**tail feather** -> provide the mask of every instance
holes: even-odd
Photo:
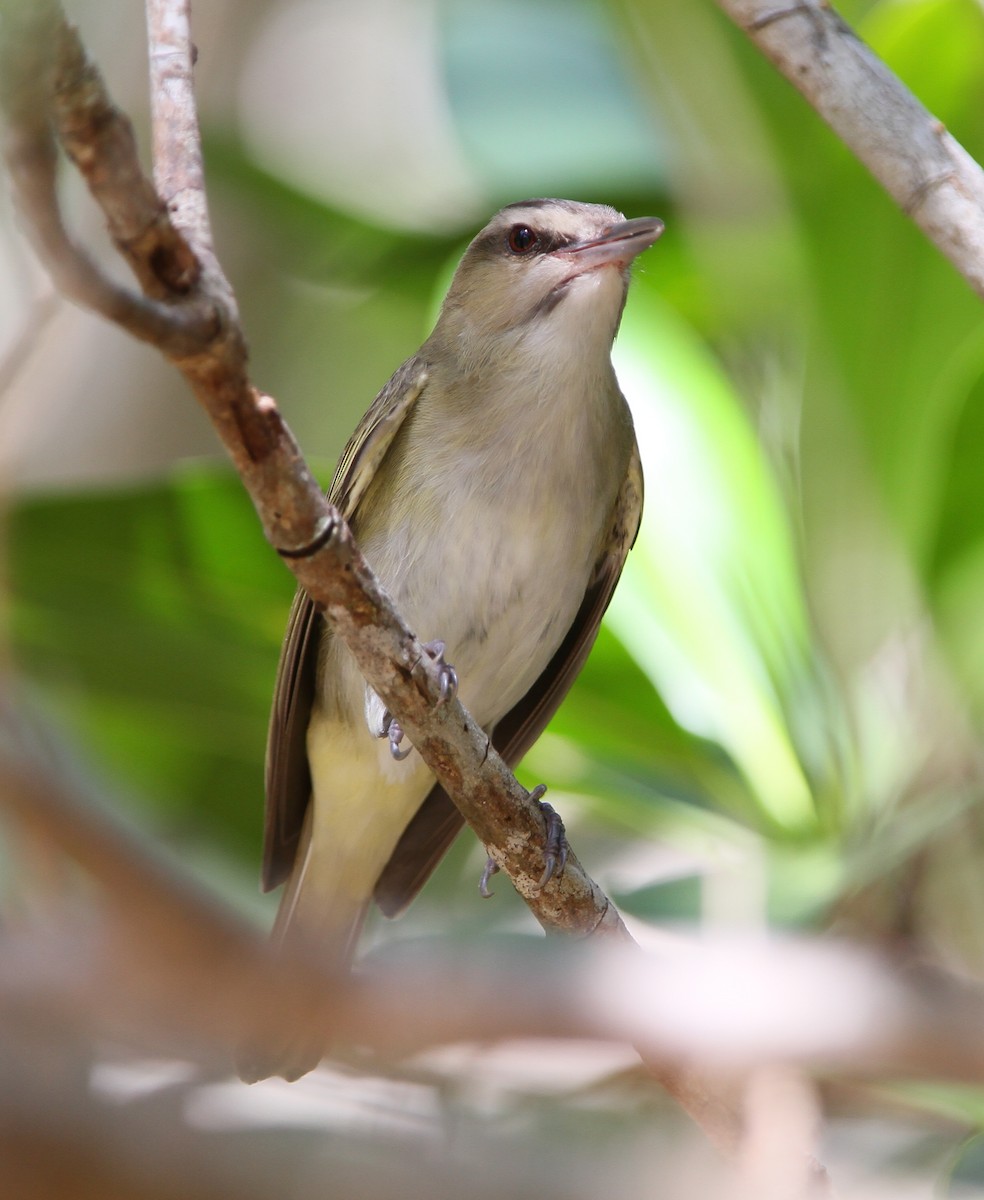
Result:
[[[309,808],[293,869],[286,883],[271,934],[271,943],[276,951],[301,956],[321,964],[334,974],[341,975],[350,965],[368,907],[368,900],[358,903],[327,895],[315,883],[315,873],[310,869],[314,854],[310,829],[312,804]],[[238,1048],[235,1070],[244,1082],[251,1083],[273,1076],[293,1081],[313,1070],[328,1051],[329,1031],[313,1035],[309,1026],[300,1027],[285,1015],[276,1037],[252,1038]]]
[[[288,877],[271,932],[271,942],[276,949],[294,945],[317,956],[318,960],[333,970],[342,971],[350,964],[368,906],[368,899],[345,897],[330,887],[331,873],[325,871],[323,861],[319,862],[315,879],[314,863],[316,856],[311,830],[314,805],[310,804],[306,815],[294,867]]]
[[[273,946],[286,955],[300,954],[340,975],[349,967],[374,889],[402,833],[432,787],[434,779],[420,758],[394,763],[386,742],[368,738],[364,731],[340,722],[315,718],[307,730],[307,749],[313,787],[294,861],[274,925]],[[325,1053],[330,1033],[316,1039],[300,1032],[303,1023],[284,1016],[282,1032],[239,1054],[240,1077],[252,1081],[275,1074],[293,1080],[315,1067]]]

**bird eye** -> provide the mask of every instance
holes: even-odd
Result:
[[[507,237],[507,244],[510,251],[518,255],[527,254],[539,247],[540,240],[535,231],[526,225],[519,224],[512,227],[509,231]]]

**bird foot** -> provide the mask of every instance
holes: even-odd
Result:
[[[437,664],[439,671],[439,689],[438,706],[448,703],[457,695],[458,687],[457,674],[453,667],[444,660],[445,643],[439,639],[424,644],[423,648]],[[391,756],[397,761],[401,761],[408,757],[413,749],[412,745],[402,748],[405,733],[397,719],[388,710],[384,711],[379,736],[388,738]]]
[[[444,654],[447,646],[443,640],[434,640],[424,643],[423,647],[439,668],[439,694],[438,705],[444,705],[456,697],[458,689],[458,680],[456,670],[444,660]]]
[[[545,822],[544,856],[545,867],[538,884],[539,891],[554,878],[563,873],[569,853],[569,845],[563,820],[550,803],[541,800],[547,789],[545,785],[540,784],[530,792],[530,799],[538,803]]]
[[[529,798],[539,805],[545,824],[544,853],[545,867],[537,886],[539,891],[552,879],[560,875],[565,868],[569,852],[569,845],[563,820],[553,807],[542,799],[547,790],[546,785],[539,784],[529,794]],[[482,898],[490,898],[493,894],[488,887],[491,877],[499,871],[500,867],[493,858],[489,855],[479,882],[479,890]]]
[[[383,716],[382,730],[380,736],[388,737],[390,753],[395,760],[401,761],[407,758],[412,751],[412,745],[408,745],[405,749],[401,748],[405,735],[401,725],[387,709]]]
[[[489,899],[495,894],[489,890],[488,885],[489,881],[493,875],[499,872],[500,868],[494,859],[488,855],[479,883],[479,892],[483,899]]]

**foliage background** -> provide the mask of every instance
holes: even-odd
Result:
[[[212,216],[220,253],[240,299],[257,383],[275,396],[324,477],[369,399],[425,335],[463,244],[499,205],[529,195],[570,195],[665,218],[667,235],[639,264],[615,358],[639,428],[648,485],[644,528],[595,653],[565,706],[522,770],[526,782],[547,781],[581,857],[640,932],[670,922],[847,931],[980,975],[984,921],[978,763],[984,699],[984,383],[984,338],[977,299],[806,106],[710,4],[638,0],[368,0],[356,8],[332,0],[208,2],[194,9]],[[6,649],[32,690],[139,820],[235,902],[268,921],[274,899],[256,897],[266,714],[291,587],[182,386],[146,349],[49,297],[5,207],[0,210],[0,354],[9,365],[0,416],[4,502]],[[979,161],[984,155],[984,18],[973,0],[848,0],[843,15]],[[463,837],[406,920],[373,928],[376,941],[532,926],[505,884],[489,906],[475,897],[481,851]],[[141,12],[81,1],[69,6],[116,96],[146,134]],[[939,1171],[941,1149],[978,1132],[981,1095],[943,1091],[906,1096],[903,1107],[947,1122],[921,1159],[895,1127],[907,1164]],[[99,221],[67,179],[76,225],[94,235]],[[945,1171],[976,1183],[973,1153],[950,1155]]]

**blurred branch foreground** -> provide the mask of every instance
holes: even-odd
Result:
[[[87,1093],[95,1046],[128,1044],[145,1056],[177,1060],[179,1083],[225,1076],[228,1047],[245,1032],[288,1020],[331,1031],[341,1043],[359,1045],[361,1070],[389,1070],[434,1046],[504,1039],[584,1039],[637,1046],[647,1060],[677,1069],[696,1065],[744,1102],[745,1134],[735,1178],[755,1182],[765,1162],[788,1196],[816,1194],[819,1179],[811,1160],[817,1134],[813,1074],[859,1080],[913,1078],[972,1082],[984,1079],[984,996],[945,977],[899,969],[858,947],[745,937],[669,942],[665,951],[646,955],[611,943],[554,941],[519,954],[514,947],[418,946],[383,958],[358,976],[328,978],[304,961],[272,961],[266,941],[102,813],[98,799],[44,734],[4,707],[0,729],[0,785],[5,805],[35,846],[73,859],[93,886],[84,903],[38,911],[8,925],[2,937],[0,968],[0,1178],[8,1195],[66,1195],[107,1195],[227,1195],[235,1173],[222,1148],[199,1180],[173,1161],[173,1139],[195,1142],[191,1134],[149,1126],[139,1112],[128,1119],[142,1140],[120,1153],[119,1116]],[[457,1185],[452,1167],[431,1163],[427,1194],[452,1194]],[[546,1154],[545,1175],[560,1171],[564,1195],[595,1195],[596,1179],[571,1182]],[[471,1179],[471,1195],[503,1194],[490,1160],[485,1178]],[[235,1194],[268,1195],[262,1173]],[[404,1195],[403,1184],[366,1193],[364,1178],[352,1194]],[[713,1180],[687,1177],[686,1188],[711,1189]],[[162,1179],[157,1159],[171,1145],[168,1171]],[[92,1185],[79,1190],[77,1171]]]
[[[562,878],[538,893],[540,818],[500,762],[477,769],[487,746],[459,706],[435,715],[436,680],[428,658],[382,600],[347,533],[328,511],[273,403],[250,386],[234,299],[211,251],[190,85],[186,6],[151,4],[156,190],[139,172],[129,128],[115,113],[56,5],[0,6],[7,41],[0,66],[10,166],[27,226],[61,290],[159,348],[179,367],[212,417],[259,509],[268,538],[350,641],[368,675],[548,929],[613,933],[613,939],[538,945],[535,962],[513,950],[415,949],[412,961],[384,959],[359,977],[326,978],[305,961],[272,963],[263,939],[108,818],[62,753],[7,703],[0,707],[0,796],[25,836],[23,861],[52,879],[52,905],[7,924],[0,959],[0,1182],[6,1195],[268,1195],[282,1177],[274,1156],[265,1167],[226,1148],[211,1157],[179,1122],[164,1124],[92,1099],[89,1086],[95,1046],[105,1042],[195,1063],[199,1081],[224,1077],[229,1046],[266,1023],[301,1022],[366,1050],[361,1065],[421,1072],[420,1053],[433,1046],[506,1038],[575,1039],[634,1045],[717,1144],[733,1147],[742,1129],[736,1163],[723,1178],[711,1164],[684,1174],[667,1149],[644,1166],[660,1173],[664,1195],[816,1195],[823,1174],[812,1166],[818,1127],[814,1077],[984,1081],[984,996],[948,977],[905,970],[855,947],[747,940],[671,944],[661,955],[641,955],[629,942],[614,909],[572,859]],[[332,1182],[341,1195],[501,1195],[511,1189],[494,1142],[469,1147],[469,1172],[430,1152],[425,1167],[347,1176],[344,1155]],[[60,223],[51,124],[107,216],[111,234],[142,286],[136,294],[105,278]],[[619,1188],[540,1144],[526,1174],[511,1180],[517,1195],[590,1196]],[[766,22],[749,15],[747,25],[779,29],[779,11]],[[82,869],[83,883],[65,869],[66,860]]]

